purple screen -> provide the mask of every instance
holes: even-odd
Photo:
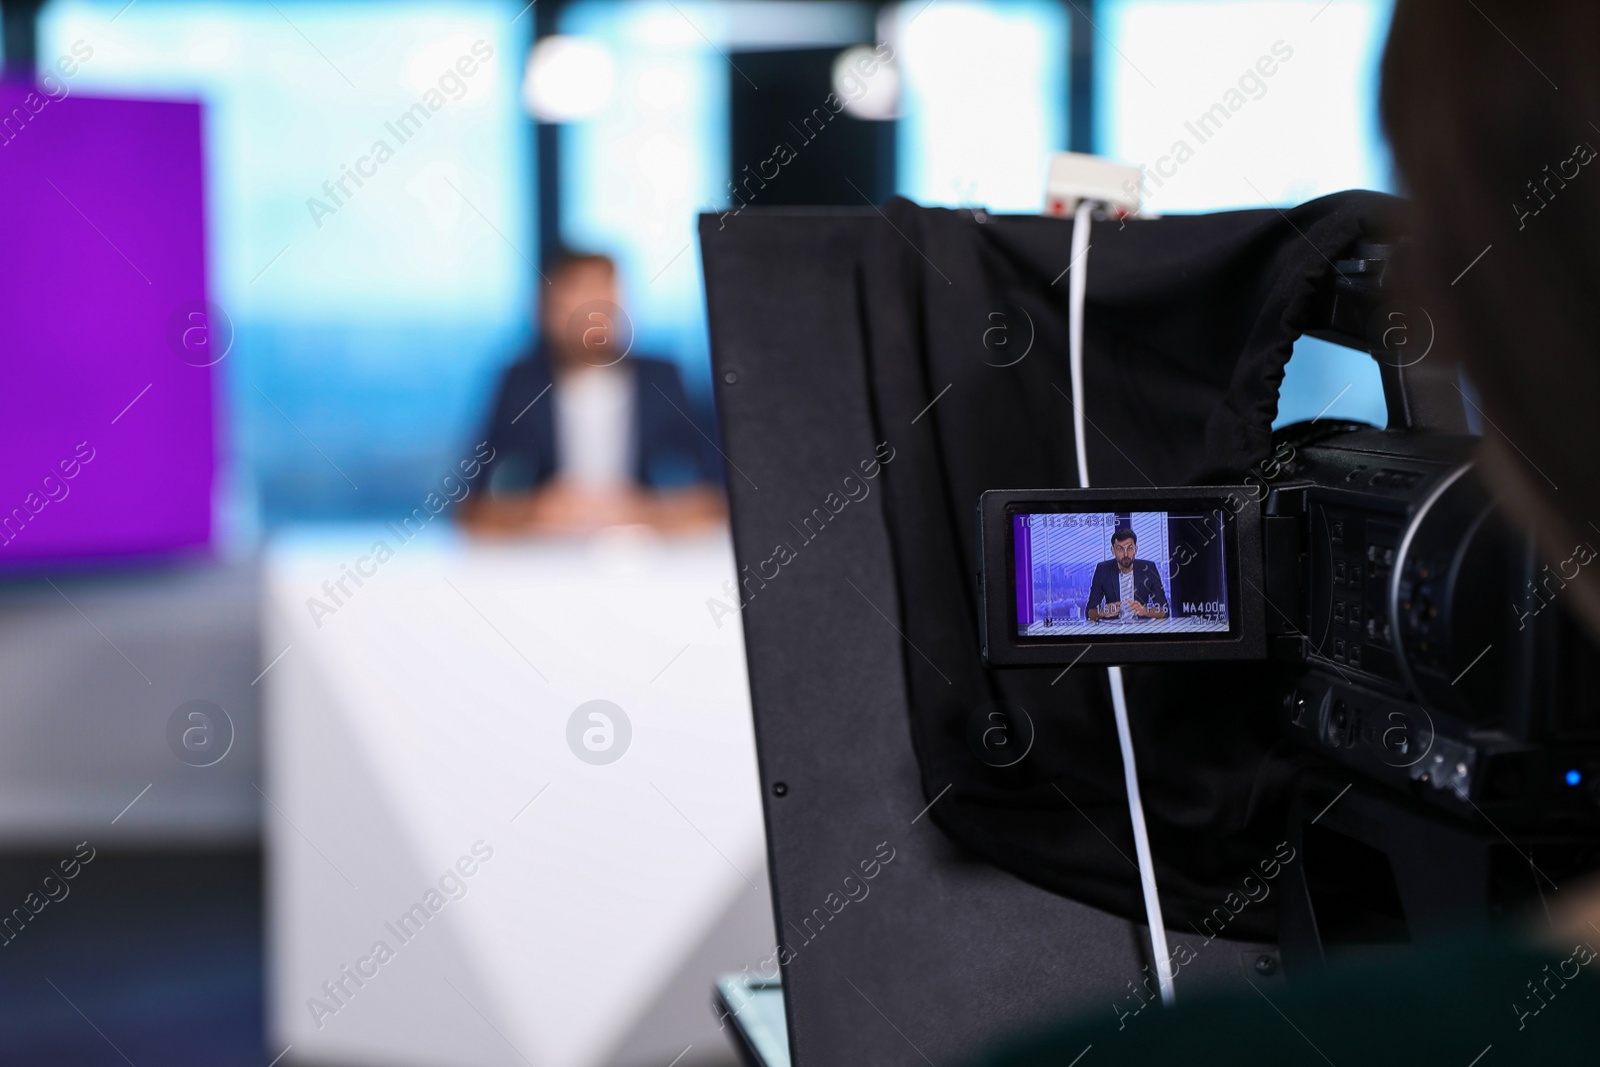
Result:
[[[0,202],[8,206],[0,254],[0,535],[0,568],[61,559],[144,555],[202,546],[210,539],[213,471],[213,357],[210,324],[206,319],[200,109],[198,104],[49,97],[22,82],[0,84]]]

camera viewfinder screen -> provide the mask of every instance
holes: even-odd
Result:
[[[1193,508],[1180,511],[1014,513],[1013,525],[1018,636],[1024,638],[1083,638],[1218,634],[1230,631],[1226,542],[1224,535],[1225,512],[1219,508]]]

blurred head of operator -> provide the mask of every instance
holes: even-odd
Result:
[[[632,326],[621,308],[615,264],[603,255],[568,253],[552,268],[541,296],[539,346],[507,369],[499,384],[486,439],[493,451],[485,466],[487,492],[467,498],[461,514],[463,524],[476,533],[505,535],[574,532],[633,523],[674,530],[701,528],[721,521],[725,510],[706,432],[696,423],[675,365],[631,352]]]

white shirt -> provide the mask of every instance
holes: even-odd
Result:
[[[1122,617],[1127,618],[1132,617],[1131,610],[1126,608],[1126,604],[1134,598],[1134,577],[1132,569],[1125,572],[1118,567],[1120,597],[1124,604],[1124,608],[1122,612]]]
[[[635,376],[626,370],[611,368],[588,368],[562,374],[555,387],[555,423],[559,476],[587,487],[602,488],[625,484],[633,479],[633,449],[635,390]]]

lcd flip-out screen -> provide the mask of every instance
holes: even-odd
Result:
[[[1083,511],[1013,512],[1011,517],[1017,638],[1023,639],[1061,639],[1208,636],[1212,639],[1231,630],[1224,509],[1193,506],[1173,511]]]

